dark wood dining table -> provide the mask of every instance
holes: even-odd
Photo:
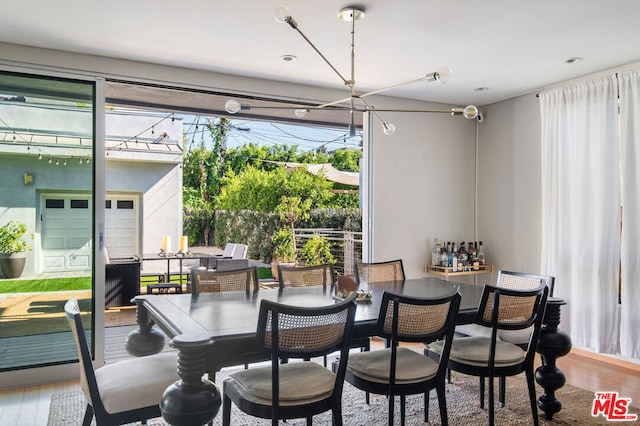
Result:
[[[230,292],[168,295],[138,295],[132,301],[137,304],[137,321],[140,328],[129,333],[126,340],[126,349],[131,355],[142,356],[157,353],[164,349],[165,335],[171,338],[170,345],[179,349],[178,374],[181,380],[166,390],[161,406],[163,416],[171,425],[204,424],[216,416],[219,406],[219,393],[214,384],[202,378],[206,372],[212,379],[220,368],[267,360],[270,354],[256,350],[255,339],[257,321],[261,299],[300,306],[321,306],[335,302],[333,287],[291,287],[283,289],[260,290],[253,292]],[[375,327],[383,292],[387,291],[418,297],[440,297],[457,287],[462,297],[457,324],[472,323],[483,290],[482,286],[444,281],[434,276],[400,281],[372,283],[361,283],[359,289],[372,292],[371,300],[357,303],[353,338],[375,335]]]

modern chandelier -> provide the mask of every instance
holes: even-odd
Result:
[[[462,108],[455,108],[444,110],[422,110],[376,109],[365,100],[366,97],[408,85],[424,81],[445,84],[449,81],[453,73],[449,67],[444,67],[434,72],[429,73],[419,78],[365,93],[358,93],[355,86],[355,22],[365,17],[364,8],[353,6],[349,6],[341,9],[338,15],[339,19],[351,23],[351,67],[350,78],[346,78],[338,70],[320,51],[299,28],[298,24],[290,14],[287,6],[281,6],[275,9],[275,20],[279,23],[287,24],[303,38],[327,64],[350,90],[350,95],[345,98],[320,105],[294,109],[295,116],[303,117],[313,109],[339,109],[349,111],[350,115],[349,136],[355,136],[356,130],[354,115],[357,112],[370,112],[380,121],[385,135],[392,135],[395,131],[395,126],[391,123],[382,119],[378,112],[413,112],[436,113],[447,113],[453,115],[462,115],[469,120],[478,117],[478,108],[472,105]],[[233,98],[224,103],[226,111],[231,114],[235,114],[241,110],[248,110],[254,108],[250,105],[242,104]],[[268,107],[256,107],[259,108],[270,108]]]

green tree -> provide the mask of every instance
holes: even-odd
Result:
[[[304,169],[297,169],[288,174],[282,165],[273,171],[259,170],[250,165],[241,173],[237,175],[231,173],[225,178],[225,182],[220,195],[220,208],[227,210],[255,210],[269,212],[273,212],[280,203],[283,196],[292,197],[298,197],[304,200],[309,200],[310,208],[320,208],[327,207],[331,197],[331,183],[322,177],[309,174]]]
[[[342,171],[359,172],[359,160],[362,155],[362,151],[360,150],[339,149],[334,152],[329,158],[332,165],[337,169]]]
[[[276,208],[276,212],[279,213],[281,220],[287,223],[290,232],[293,256],[294,261],[297,260],[297,251],[295,243],[295,223],[299,220],[308,220],[310,216],[309,212],[311,208],[311,203],[309,199],[304,200],[297,196],[290,197],[286,196],[282,196],[280,204]]]

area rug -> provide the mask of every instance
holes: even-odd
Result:
[[[450,425],[480,425],[489,423],[486,409],[479,408],[478,379],[472,377],[460,375],[454,372],[452,376],[452,383],[447,385],[446,391],[449,421]],[[563,405],[561,412],[556,414],[551,421],[546,420],[543,413],[539,412],[540,425],[600,425],[608,423],[602,416],[594,418],[590,415],[595,393],[567,385],[556,392]],[[387,425],[387,398],[377,395],[371,395],[370,405],[366,405],[363,392],[345,383],[343,395],[343,413],[345,425]],[[519,376],[507,379],[507,398],[505,407],[496,409],[495,424],[500,425],[531,425],[532,421],[524,377]],[[52,396],[49,415],[48,426],[62,426],[81,424],[85,408],[85,402],[80,390],[59,392]],[[407,400],[407,425],[423,425],[423,396],[409,396]],[[231,417],[231,425],[269,425],[270,421],[254,418],[246,415],[233,406]],[[436,392],[432,390],[429,403],[430,424],[437,425],[441,424],[438,407]],[[313,417],[313,425],[331,425],[331,417],[329,412]],[[291,420],[281,424],[289,426],[306,425],[305,419]],[[148,425],[157,426],[167,425],[162,418],[149,420]],[[219,385],[232,370],[224,370],[217,375]],[[214,420],[214,425],[221,425],[221,411]],[[399,397],[396,404],[396,415],[399,423]],[[632,407],[631,413],[640,413],[640,409]],[[537,387],[539,397],[542,392],[541,388]]]

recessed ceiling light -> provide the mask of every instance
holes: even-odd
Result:
[[[571,57],[565,61],[566,63],[571,64],[582,61],[584,59],[580,57]]]
[[[489,90],[489,88],[487,87],[478,87],[472,90],[476,91],[481,92]]]
[[[298,58],[294,55],[283,55],[279,58],[283,61],[288,62],[290,62],[294,61]]]

